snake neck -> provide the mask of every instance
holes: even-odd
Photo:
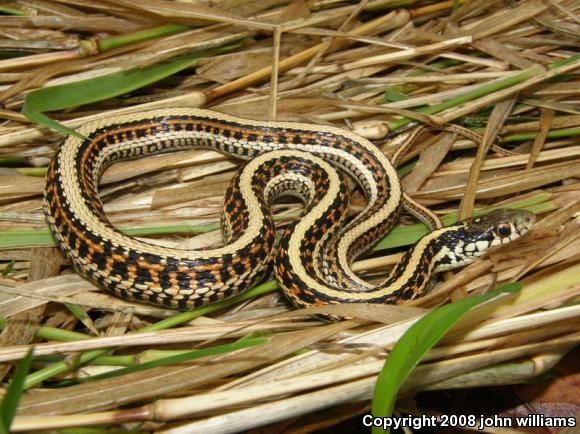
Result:
[[[290,300],[298,307],[334,303],[338,294],[341,295],[341,303],[370,303],[397,304],[420,297],[429,291],[432,286],[432,277],[453,256],[445,245],[448,237],[457,233],[458,228],[451,226],[434,231],[425,236],[407,252],[385,280],[376,284],[359,285],[354,281],[344,278],[338,282],[327,276],[331,267],[330,263],[320,268],[322,271],[317,274],[311,268],[304,268],[297,258],[289,255],[292,250],[292,230],[288,231],[282,238],[275,257],[275,271]],[[311,256],[304,244],[303,254]],[[464,265],[457,262],[456,266]]]
[[[445,227],[429,233],[422,238],[408,251],[404,255],[400,261],[393,269],[386,280],[379,284],[376,288],[380,302],[398,304],[421,297],[427,293],[433,287],[433,275],[440,271],[442,261],[446,261],[450,251],[446,244],[446,240],[451,233],[456,233],[457,227]]]

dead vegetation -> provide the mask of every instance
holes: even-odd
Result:
[[[579,233],[580,121],[578,68],[579,2],[568,0],[430,2],[381,0],[341,1],[332,0],[252,1],[159,0],[88,2],[77,0],[13,0],[0,5],[0,10],[0,133],[0,315],[3,319],[0,340],[0,375],[8,382],[14,364],[34,344],[36,356],[13,428],[19,431],[95,425],[164,432],[237,432],[267,427],[268,432],[310,432],[367,410],[376,377],[391,346],[426,309],[510,282],[521,281],[523,290],[472,310],[428,355],[403,386],[403,397],[416,391],[519,382],[545,372],[578,342],[580,259]],[[291,310],[270,281],[241,300],[185,314],[115,299],[72,273],[51,242],[41,208],[45,169],[63,135],[32,123],[20,111],[37,88],[68,84],[168,62],[205,50],[222,50],[160,80],[123,93],[52,111],[49,115],[70,128],[99,117],[154,108],[181,106],[203,107],[255,119],[295,120],[346,127],[375,141],[388,155],[395,151],[392,136],[417,122],[434,127],[406,157],[400,168],[407,193],[445,219],[499,206],[514,206],[534,210],[539,222],[528,237],[442,279],[431,294],[407,308],[386,306],[345,306],[332,309],[356,319],[329,324]],[[223,191],[239,163],[215,152],[194,150],[119,163],[104,174],[102,192],[109,218],[117,226],[171,245],[203,248],[220,244],[219,215]],[[422,229],[410,216],[403,216],[400,227],[354,268],[371,278],[384,274]],[[93,376],[142,362],[154,363],[151,369],[98,379]],[[277,219],[282,223],[300,214],[295,203],[276,205]],[[196,349],[203,350],[195,358],[165,366],[158,361]],[[463,136],[436,130],[449,123],[463,126],[480,136]],[[365,204],[357,195],[352,212]],[[406,411],[425,412],[406,403]]]

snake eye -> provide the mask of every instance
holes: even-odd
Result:
[[[511,232],[512,232],[511,227],[508,223],[502,223],[502,224],[497,225],[496,232],[500,237],[505,238],[510,236]]]

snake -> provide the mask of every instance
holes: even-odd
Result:
[[[367,251],[396,224],[403,206],[423,220],[428,219],[422,209],[405,199],[395,167],[385,154],[370,141],[348,130],[337,127],[296,122],[250,120],[210,110],[194,108],[165,108],[100,118],[82,125],[58,149],[49,166],[43,206],[49,226],[57,244],[79,274],[118,297],[127,300],[183,310],[188,310],[225,300],[241,293],[261,281],[273,272],[288,300],[297,307],[344,303],[380,303],[399,304],[423,296],[429,289],[436,273],[465,265],[484,255],[491,247],[512,242],[528,231],[534,222],[534,214],[524,210],[501,209],[433,230],[419,240],[381,282],[369,283],[351,270],[353,261]],[[191,250],[164,246],[125,234],[109,222],[99,192],[99,181],[104,170],[115,162],[185,149],[211,149],[247,161],[230,182],[225,193],[221,221],[224,246],[205,250]],[[279,233],[274,222],[272,205],[288,196],[297,198],[305,204],[303,214]],[[359,188],[366,200],[363,210],[353,217],[348,212],[352,188]],[[402,141],[401,152],[409,145]]]

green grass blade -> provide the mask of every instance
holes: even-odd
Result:
[[[278,285],[276,281],[268,281],[230,299],[199,308],[192,311],[182,312],[149,325],[135,331],[135,333],[140,333],[163,330],[188,322],[203,315],[215,312],[240,302],[278,289]],[[111,351],[109,348],[84,351],[73,362],[65,361],[56,362],[28,375],[25,382],[25,388],[29,388],[57,375],[67,372],[77,366],[89,363],[96,358],[104,355]]]
[[[17,230],[15,231],[0,231],[0,248],[34,247],[53,246],[56,244],[49,230]],[[197,234],[209,232],[220,228],[219,224],[210,223],[201,225],[180,224],[163,226],[140,227],[136,228],[121,228],[120,231],[131,236],[146,236],[159,235],[182,234]]]
[[[532,78],[540,74],[544,71],[539,65],[535,65],[529,68],[511,76],[492,81],[482,85],[475,89],[435,105],[415,109],[418,113],[429,114],[435,114],[447,109],[507,88]],[[390,131],[395,131],[413,122],[415,120],[405,117],[387,123]],[[580,55],[574,55],[548,65],[549,69],[553,69],[580,60]]]
[[[392,102],[396,102],[404,100],[408,98],[406,94],[416,89],[416,86],[410,85],[392,85],[385,89],[381,104]],[[407,77],[416,77],[437,70],[442,70],[446,68],[460,64],[460,61],[452,59],[445,59],[430,63],[424,67],[418,67],[403,76]]]
[[[196,350],[187,351],[182,353],[149,361],[139,364],[118,369],[105,373],[92,376],[84,379],[61,382],[58,386],[66,386],[73,384],[90,382],[119,376],[148,369],[181,363],[208,356],[226,353],[267,343],[270,340],[266,338],[252,338],[239,341]]]
[[[32,110],[42,112],[47,112],[69,108],[104,100],[130,92],[158,81],[191,66],[194,61],[206,56],[208,52],[201,52],[195,55],[186,55],[164,62],[141,68],[137,68],[113,73],[89,79],[34,90],[27,95],[25,105]]]
[[[120,36],[98,39],[97,44],[100,52],[105,52],[116,48],[135,43],[180,33],[191,29],[191,26],[176,24],[168,24],[166,25],[160,26]]]
[[[10,432],[10,428],[20,400],[20,397],[24,389],[24,382],[31,366],[33,349],[31,348],[24,358],[17,364],[11,380],[8,386],[0,407],[0,433],[2,434]]]
[[[104,100],[128,93],[161,80],[191,66],[201,59],[231,50],[238,45],[230,44],[226,46],[206,50],[172,59],[168,61],[141,68],[136,68],[125,71],[117,72],[81,81],[38,89],[29,93],[26,98],[22,111],[25,116],[43,126],[71,134],[72,130],[46,117],[43,113],[68,108],[79,106]]]
[[[43,368],[29,374],[26,378],[24,384],[24,388],[27,389],[33,386],[53,377],[70,371],[76,367],[87,364],[96,358],[106,354],[111,350],[107,348],[108,349],[96,349],[83,352],[76,358],[73,361],[65,360],[53,363]]]
[[[147,332],[163,330],[191,321],[201,316],[216,312],[222,309],[229,307],[246,300],[254,298],[267,293],[272,292],[278,289],[278,284],[276,280],[271,280],[254,287],[249,290],[223,301],[197,308],[191,311],[182,312],[171,317],[163,319],[138,330],[138,332]]]
[[[26,16],[27,12],[23,10],[8,7],[4,6],[0,6],[0,14],[12,15],[17,16]]]
[[[384,92],[382,102],[385,103],[399,102],[408,99],[404,92],[409,91],[410,87],[396,86],[389,86]]]
[[[512,76],[492,81],[470,91],[440,103],[425,107],[415,109],[416,112],[433,115],[444,110],[473,100],[515,85],[540,74],[544,70],[540,67],[536,65]],[[389,129],[395,131],[415,120],[404,117],[388,123]]]
[[[380,373],[375,387],[371,410],[374,417],[388,417],[392,414],[399,389],[408,377],[411,372],[428,352],[462,316],[475,306],[491,299],[502,293],[510,293],[517,292],[521,287],[521,283],[508,284],[486,294],[476,297],[470,297],[457,302],[442,306],[430,312],[410,327],[407,331],[397,342],[390,353]],[[373,427],[372,434],[382,434],[390,432],[379,427]]]
[[[58,132],[68,135],[77,136],[75,137],[83,138],[83,136],[73,130],[54,120],[43,114],[43,113],[32,108],[25,102],[22,108],[22,113],[30,120],[37,124]]]
[[[549,131],[547,134],[547,139],[564,138],[578,136],[580,136],[580,128],[576,127],[577,128],[558,129]],[[528,133],[524,133],[511,135],[500,139],[500,143],[505,143],[510,142],[532,140],[536,137],[538,133],[534,132],[530,132]]]
[[[401,179],[408,174],[414,169],[417,164],[418,160],[415,159],[397,168],[397,174],[400,179]]]
[[[48,173],[48,168],[49,167],[46,166],[42,167],[20,167],[15,169],[21,174],[21,175],[35,177],[46,177],[47,171]]]
[[[8,276],[13,270],[14,264],[15,266],[15,261],[13,260],[11,261],[10,261],[0,275],[4,277]]]
[[[65,306],[69,311],[75,317],[81,322],[83,322],[90,318],[87,313],[78,306],[69,303],[65,303]]]

